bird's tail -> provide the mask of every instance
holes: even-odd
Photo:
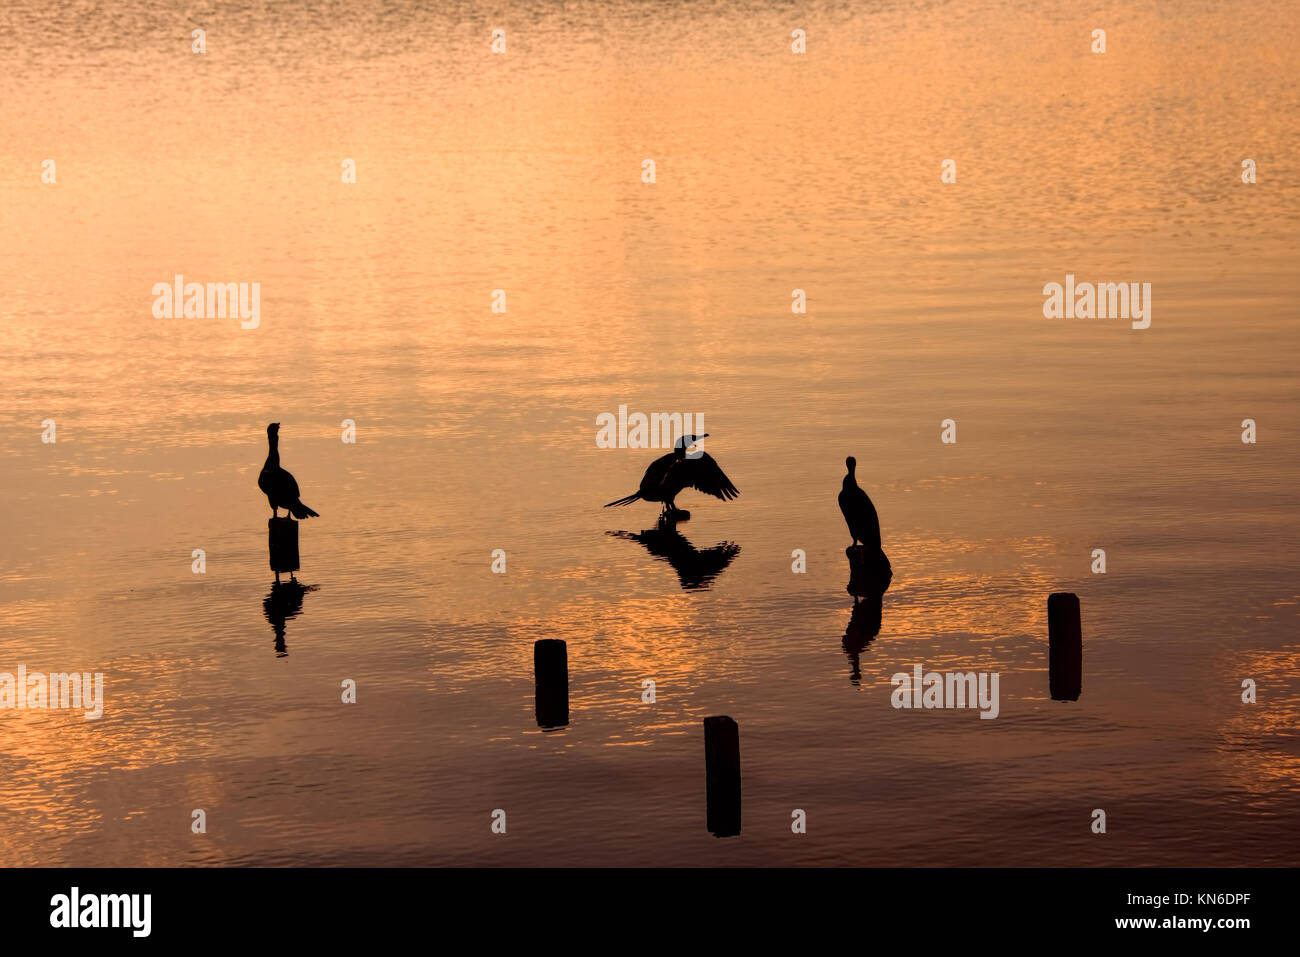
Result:
[[[603,507],[620,506],[627,505],[642,498],[641,497],[639,492],[608,503]]]
[[[304,519],[308,517],[319,517],[319,513],[308,507],[299,500],[299,501],[289,506],[290,513],[297,519]]]

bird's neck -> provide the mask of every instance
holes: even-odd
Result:
[[[278,437],[274,436],[269,436],[269,448],[267,462],[278,464],[279,459],[278,450]]]

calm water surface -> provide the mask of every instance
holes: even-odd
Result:
[[[1300,9],[1288,2],[1110,4],[1080,13],[1019,0],[841,4],[208,4],[183,14],[164,2],[49,4],[15,0],[0,10],[0,501],[0,669],[104,671],[106,713],[0,711],[0,860],[9,865],[324,864],[1295,864],[1300,846],[1297,295]],[[654,451],[597,449],[594,418],[618,408],[703,413],[712,453],[743,493],[730,504],[686,493],[690,545],[738,547],[709,588],[685,589],[671,565],[619,533],[653,528],[656,507],[599,508],[634,489]],[[268,421],[281,421],[284,461],[321,517],[300,526],[306,595],[279,642],[267,615],[266,501],[256,488]],[[894,573],[878,638],[850,657],[847,537],[835,500],[848,453],[879,511]],[[739,722],[744,770],[744,832],[724,841],[706,831],[701,719],[718,713]],[[889,678],[914,666],[1000,672],[1001,714],[892,709]],[[191,280],[261,282],[261,327],[224,319],[155,320],[150,289],[179,272]],[[1042,318],[1043,283],[1082,280],[1152,282],[1153,324]],[[1047,695],[1046,594],[1077,591],[1086,635],[1083,697],[1067,704]],[[532,641],[568,641],[571,724],[544,734],[533,717]],[[491,28],[507,29],[507,55],[489,53]],[[808,30],[808,55],[789,53],[793,28]],[[1240,184],[1242,158],[1259,163],[1259,184]],[[808,811],[808,834],[790,834],[791,809]],[[494,808],[508,811],[508,835],[489,833]],[[790,314],[793,288],[807,290],[808,315]],[[190,833],[191,809],[206,809],[208,834]],[[957,421],[957,445],[939,443],[942,419]],[[1243,678],[1258,682],[1258,704],[1239,702]],[[1096,807],[1110,817],[1104,838],[1088,831]],[[1088,52],[1095,27],[1107,29],[1108,53]],[[1258,421],[1258,445],[1239,441],[1245,417]],[[189,53],[193,28],[207,30],[207,54]],[[944,158],[957,160],[958,183],[939,183]],[[57,161],[57,185],[39,182],[43,159]],[[1089,573],[1096,547],[1107,550],[1108,574]],[[358,683],[357,705],[339,703],[345,678]],[[342,159],[356,160],[357,184],[340,183]],[[642,159],[657,160],[657,184],[641,183]],[[357,422],[357,444],[340,442],[342,419]],[[507,551],[507,574],[491,573],[492,550]],[[807,574],[791,574],[792,550],[807,552]]]

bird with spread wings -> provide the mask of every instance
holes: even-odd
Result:
[[[663,503],[663,514],[671,514],[675,509],[674,498],[688,487],[726,501],[736,498],[740,493],[714,459],[701,449],[688,453],[688,449],[704,438],[708,437],[708,433],[701,435],[684,435],[678,438],[672,452],[657,459],[647,468],[637,492],[609,503],[605,507],[627,505],[639,500]]]

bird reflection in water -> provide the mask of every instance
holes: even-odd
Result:
[[[882,621],[883,596],[879,594],[855,598],[847,628],[842,640],[843,649],[850,662],[852,670],[850,680],[855,686],[860,685],[861,674],[860,665],[860,655],[879,633]]]
[[[301,614],[304,596],[307,592],[316,590],[318,586],[312,585],[305,585],[292,578],[286,582],[276,581],[263,602],[264,613],[267,620],[273,627],[275,634],[275,649],[278,657],[284,657],[288,654],[285,641],[286,622]]]
[[[727,541],[705,549],[696,549],[676,528],[676,523],[668,518],[660,521],[656,528],[635,533],[626,531],[608,532],[609,535],[639,542],[654,556],[671,564],[678,575],[683,590],[707,589],[738,554],[740,547]]]

